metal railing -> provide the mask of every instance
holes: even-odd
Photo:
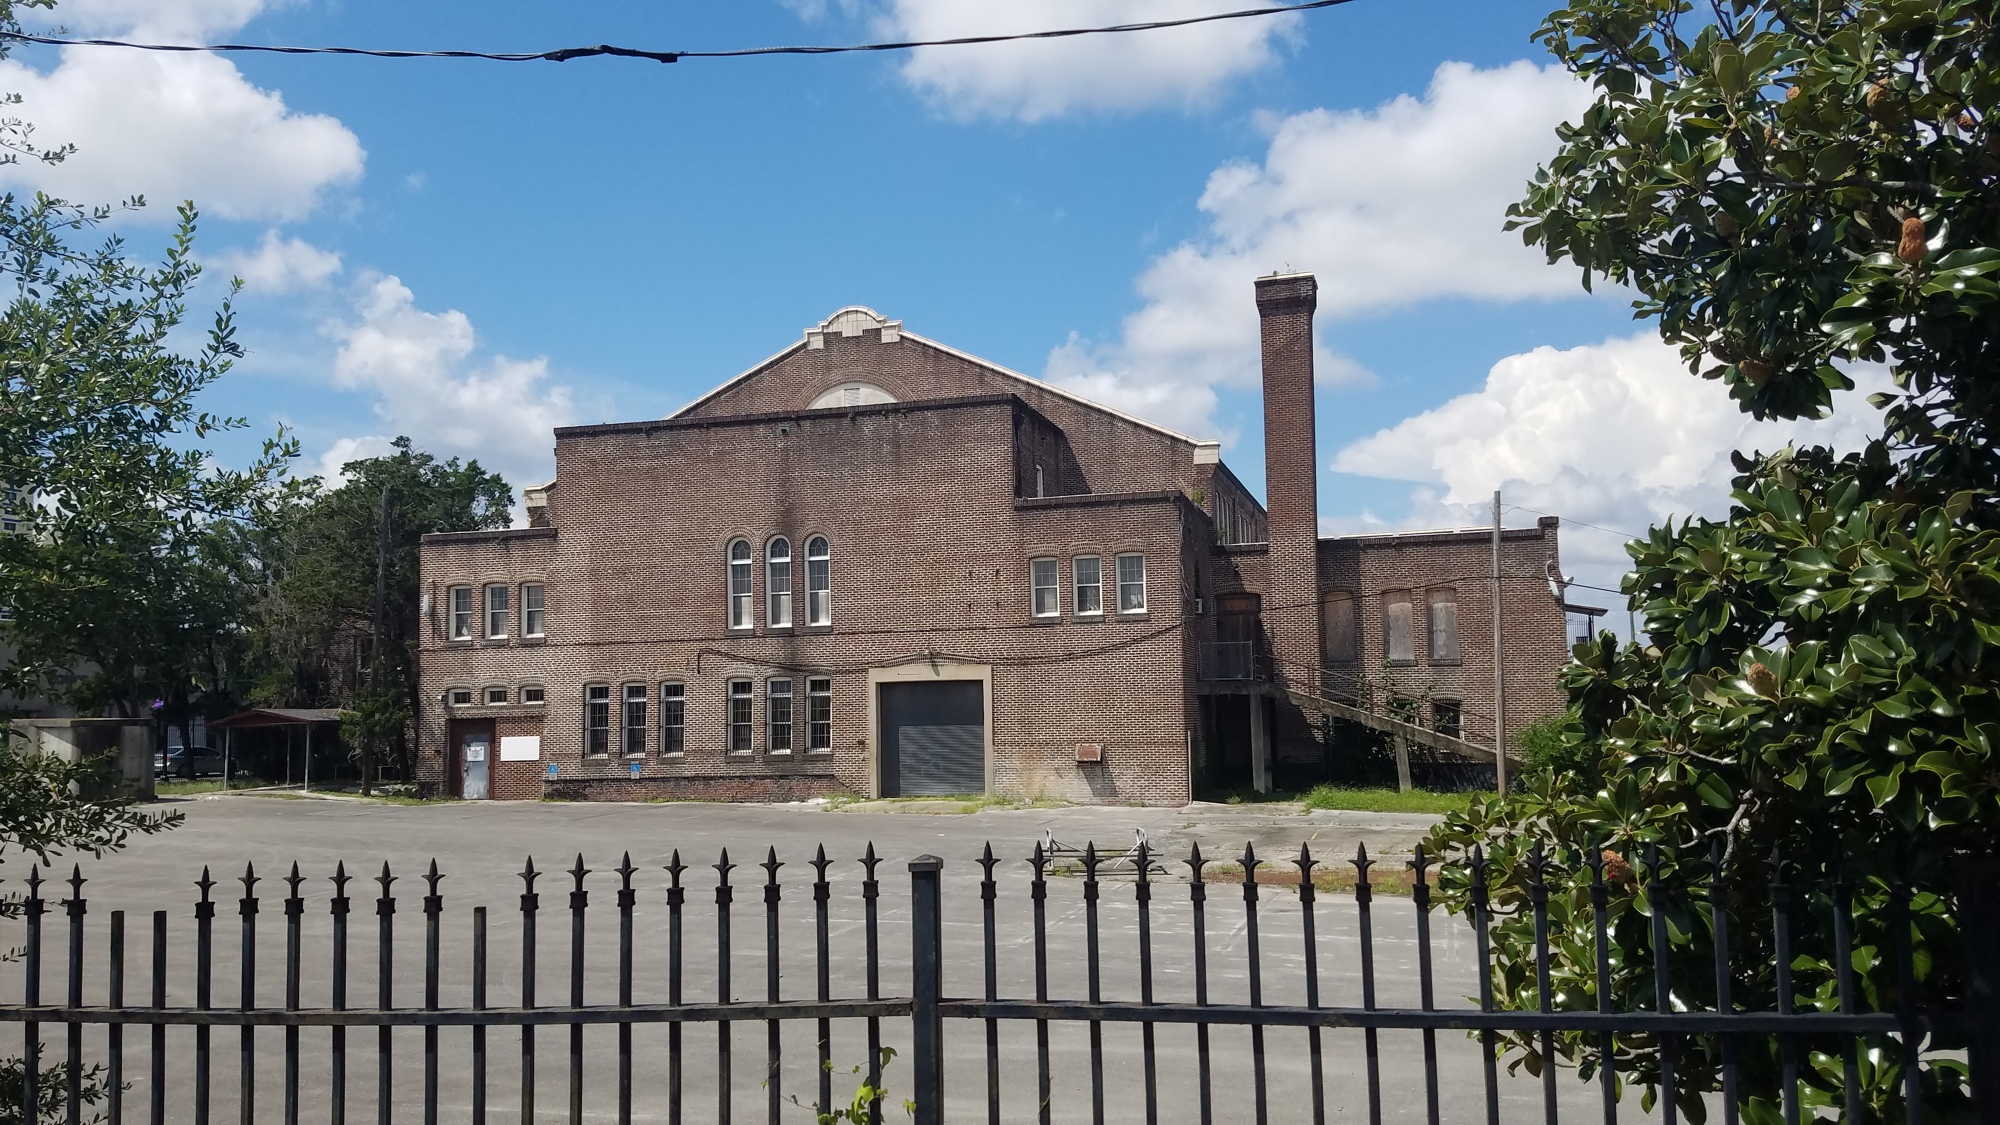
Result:
[[[260,878],[246,865],[238,905],[240,1002],[218,1007],[215,974],[217,902],[207,870],[196,884],[193,1004],[169,1004],[168,912],[151,915],[149,1001],[128,1002],[125,912],[111,912],[104,969],[86,990],[86,903],[80,870],[67,881],[67,994],[60,1005],[43,1002],[45,880],[31,872],[24,903],[22,1000],[0,1006],[0,1021],[23,1025],[25,1058],[41,1058],[44,1025],[63,1027],[64,1119],[83,1120],[87,1066],[104,1066],[105,1119],[167,1121],[168,1082],[168,1028],[192,1028],[192,1121],[208,1123],[216,1090],[215,1031],[237,1029],[236,1109],[241,1122],[348,1119],[350,1031],[375,1029],[376,1121],[399,1119],[393,1093],[398,1028],[421,1029],[422,1121],[439,1120],[440,1029],[470,1028],[470,1121],[483,1124],[496,1111],[489,1087],[489,1030],[519,1031],[519,1120],[534,1120],[539,1030],[567,1027],[567,1120],[585,1117],[584,1028],[617,1028],[616,1119],[663,1107],[670,1123],[690,1112],[684,1060],[688,1024],[717,1027],[714,1121],[727,1122],[742,1094],[732,1079],[732,1022],[763,1021],[766,1120],[781,1120],[785,1025],[810,1021],[819,1069],[814,1109],[833,1107],[831,1020],[865,1020],[869,1084],[880,1087],[884,1021],[907,1021],[913,1116],[924,1125],[943,1119],[946,1020],[983,1025],[985,1119],[1050,1121],[1055,1093],[1050,1024],[1086,1023],[1092,1121],[1107,1119],[1104,1025],[1139,1025],[1143,1104],[1122,1106],[1147,1120],[1242,1120],[1271,1120],[1265,1029],[1305,1029],[1312,1122],[1328,1119],[1324,1031],[1361,1031],[1369,1123],[1384,1119],[1381,1032],[1421,1032],[1425,1122],[1440,1122],[1439,1030],[1478,1035],[1487,1122],[1498,1121],[1498,1034],[1537,1034],[1545,1060],[1558,1032],[1591,1034],[1608,1054],[1623,1036],[1664,1046],[1662,1085],[1673,1089],[1676,1038],[1709,1037],[1720,1046],[1725,1125],[1733,1125],[1741,1044],[1774,1037],[1785,1060],[1784,1120],[1797,1125],[1799,1044],[1841,1042],[1851,1122],[1859,1123],[1855,1067],[1860,1036],[1901,1061],[1909,1125],[1919,1125],[1921,1073],[1934,1061],[1967,1055],[1981,1122],[2000,1116],[1995,1077],[1995,896],[1982,883],[1977,911],[1959,902],[1970,979],[1963,996],[1917,996],[1908,887],[1891,886],[1889,930],[1902,936],[1874,954],[1893,961],[1901,985],[1892,1010],[1866,1010],[1853,982],[1851,901],[1839,881],[1810,901],[1778,871],[1770,888],[1778,954],[1775,1010],[1748,1010],[1733,998],[1727,935],[1716,944],[1716,1004],[1704,1009],[1669,976],[1668,903],[1706,906],[1728,921],[1731,885],[1718,873],[1689,886],[1664,878],[1657,854],[1633,858],[1629,883],[1605,875],[1613,854],[1596,849],[1575,868],[1595,917],[1595,994],[1587,1010],[1560,1009],[1550,987],[1549,875],[1557,869],[1538,853],[1508,888],[1488,886],[1488,865],[1478,852],[1443,866],[1418,847],[1405,870],[1421,1000],[1415,1008],[1378,1004],[1372,861],[1363,850],[1350,862],[1360,1005],[1323,1005],[1314,856],[1306,849],[1275,868],[1296,879],[1301,976],[1278,984],[1288,1003],[1268,1003],[1260,925],[1272,867],[1246,846],[1229,881],[1216,883],[1198,846],[1184,860],[1185,884],[1161,881],[1144,842],[1126,876],[1132,910],[1137,996],[1106,998],[1101,908],[1112,866],[1088,845],[1075,871],[1058,870],[1039,844],[1028,858],[1027,903],[1034,964],[1032,997],[1000,990],[1001,881],[990,845],[979,858],[980,994],[946,995],[944,967],[970,951],[945,943],[943,860],[925,855],[908,862],[908,991],[882,995],[879,861],[871,845],[860,861],[862,996],[833,996],[829,861],[823,849],[810,861],[814,936],[811,999],[785,994],[780,941],[781,861],[773,849],[762,864],[764,997],[741,999],[731,978],[735,865],[724,850],[715,870],[713,1000],[687,998],[687,894],[679,853],[666,865],[665,914],[639,933],[637,871],[627,854],[616,870],[616,1001],[591,1000],[585,989],[589,870],[579,857],[570,875],[567,1002],[547,1005],[538,994],[537,926],[542,909],[533,862],[521,872],[519,998],[512,1006],[491,1003],[487,908],[472,909],[470,984],[463,1003],[447,1007],[440,982],[444,898],[435,861],[423,876],[423,987],[420,1005],[396,1003],[396,878],[386,864],[375,881],[375,1002],[350,1003],[353,907],[343,864],[331,876],[329,972],[309,982],[329,1003],[305,1006],[304,879],[295,864],[283,883],[283,1004],[259,1002]],[[1476,961],[1478,1007],[1439,1007],[1435,996],[1433,870],[1462,874]],[[1614,1010],[1608,932],[1613,892],[1648,898],[1654,1004],[1649,1010]],[[1533,916],[1536,1006],[1509,1010],[1495,1001],[1495,890]],[[1087,984],[1081,996],[1054,996],[1050,976],[1051,875],[1080,889]],[[1192,993],[1171,1001],[1156,993],[1155,892],[1184,886]],[[1836,951],[1838,1011],[1796,1010],[1789,954],[1804,925]],[[1242,939],[1248,1003],[1212,997],[1209,889],[1224,885],[1241,895],[1221,926]],[[1163,1104],[1156,1034],[1176,1025],[1194,1029],[1195,1104]],[[1036,1086],[1031,1096],[1002,1082],[1001,1025],[1034,1025]],[[282,1034],[281,1106],[269,1114],[258,1103],[259,1032]],[[1249,1073],[1229,1068],[1220,1107],[1212,1028],[1248,1028]],[[633,1029],[665,1024],[665,1069],[635,1088]],[[640,942],[666,956],[665,996],[635,999],[634,958]],[[301,1095],[302,1031],[326,1029],[327,1082]],[[144,1109],[123,1104],[130,1054],[145,1055]],[[1928,1034],[1976,1030],[1970,1052],[1925,1050]],[[1601,1067],[1602,1120],[1617,1121],[1620,1077]],[[1548,1122],[1557,1122],[1556,1066],[1541,1067]],[[37,1121],[37,1068],[27,1068],[22,1120]],[[106,1027],[102,1053],[85,1053],[83,1029]],[[1662,1098],[1656,1110],[1664,1125],[1677,1125],[1676,1099]],[[125,1044],[125,1027],[149,1031],[145,1049]]]
[[[1208,681],[1249,681],[1257,678],[1258,664],[1254,642],[1238,641],[1234,642],[1201,642],[1199,650],[1198,672],[1200,679]]]

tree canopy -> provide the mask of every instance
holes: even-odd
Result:
[[[1623,647],[1609,634],[1581,648],[1564,674],[1571,710],[1561,737],[1582,768],[1551,770],[1443,825],[1434,844],[1489,849],[1500,904],[1524,902],[1533,847],[1560,860],[1551,873],[1557,1007],[1596,1005],[1588,866],[1602,856],[1629,872],[1650,844],[1660,848],[1662,886],[1703,881],[1719,866],[1733,885],[1731,947],[1738,1004],[1769,1006],[1775,995],[1771,857],[1782,856],[1800,896],[1794,999],[1802,1007],[1837,1005],[1829,887],[1846,886],[1858,915],[1856,973],[1868,1003],[1896,1003],[1891,903],[1908,902],[1923,997],[1958,996],[1964,982],[1947,904],[1964,856],[2000,842],[2000,717],[1991,670],[2000,627],[1995,371],[2000,331],[2000,146],[1993,4],[1958,0],[1716,0],[1575,0],[1549,17],[1537,36],[1597,94],[1512,213],[1527,240],[1594,277],[1632,287],[1636,308],[1689,363],[1758,418],[1823,415],[1864,364],[1886,365],[1895,389],[1880,395],[1881,437],[1850,455],[1819,448],[1740,455],[1728,515],[1671,522],[1628,547],[1635,563],[1623,586],[1643,616],[1643,637]],[[1612,881],[1614,1002],[1645,1007],[1653,991],[1649,911],[1668,910],[1677,995],[1712,1004],[1713,921],[1694,901],[1656,902],[1631,878]],[[1581,1035],[1559,1040],[1558,1056],[1589,1071],[1608,1064],[1657,1095],[1660,1044],[1636,1038],[1607,1060]],[[1532,925],[1524,914],[1496,924],[1500,990],[1511,999],[1534,1000]],[[1714,1044],[1683,1036],[1676,1056],[1680,1105],[1697,1121],[1718,1074]],[[1742,1109],[1757,1124],[1777,1120],[1778,1068],[1773,1051],[1745,1045]],[[1808,1044],[1805,1101],[1839,1114],[1846,1078],[1834,1044]],[[1884,1117],[1903,1113],[1894,1051],[1861,1072],[1863,1105]],[[1949,1061],[1928,1070],[1923,1095],[1932,1121],[1964,1114],[1966,1094]],[[1528,1067],[1550,1065],[1530,1038],[1514,1041]],[[1931,1051],[1963,1045],[1941,1033]]]

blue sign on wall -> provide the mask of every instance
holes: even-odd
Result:
[[[547,770],[547,776],[551,779],[558,777],[558,765],[553,763],[548,765]]]
[[[634,762],[630,764],[630,774],[633,779],[638,779],[641,775],[642,767],[642,763],[638,762]]]

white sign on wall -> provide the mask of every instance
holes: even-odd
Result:
[[[500,739],[500,761],[531,761],[540,760],[540,736],[507,736]]]

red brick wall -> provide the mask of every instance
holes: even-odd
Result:
[[[867,382],[881,387],[902,402],[987,395],[1016,395],[1061,431],[1073,452],[1083,487],[1070,490],[1109,493],[1197,487],[1197,473],[1192,461],[1194,442],[1073,399],[1036,380],[1008,373],[906,334],[892,343],[881,343],[881,330],[871,328],[854,337],[827,335],[823,349],[810,349],[801,344],[754,373],[690,408],[680,417],[701,418],[800,411],[822,391],[847,382]]]
[[[1464,701],[1466,738],[1486,744],[1492,739],[1493,669],[1490,530],[1471,530],[1343,537],[1321,542],[1322,587],[1356,594],[1358,661],[1326,670],[1331,684],[1357,691],[1365,680],[1384,681],[1401,693]],[[1567,657],[1564,615],[1545,578],[1549,568],[1558,564],[1558,528],[1547,519],[1537,528],[1505,530],[1502,542],[1502,603],[1509,731],[1561,708],[1565,701],[1555,676]],[[1457,664],[1433,663],[1428,650],[1428,590],[1448,587],[1455,592],[1461,657]],[[1415,661],[1385,669],[1384,592],[1403,589],[1410,593]]]
[[[1316,282],[1309,274],[1258,278],[1255,293],[1261,326],[1269,567],[1264,600],[1264,624],[1282,676],[1316,665],[1318,649],[1318,521],[1312,318],[1316,303]]]
[[[1204,518],[1180,492],[1016,499],[1017,432],[1044,433],[1047,424],[1010,396],[753,417],[706,417],[558,431],[559,489],[549,492],[548,531],[434,537],[423,549],[425,588],[435,591],[423,658],[425,751],[439,770],[449,686],[544,684],[541,763],[495,763],[495,796],[539,796],[548,764],[558,765],[557,787],[584,795],[821,792],[833,784],[864,795],[875,790],[873,733],[867,723],[870,669],[935,659],[991,667],[992,791],[1114,802],[1182,803],[1187,799],[1185,658],[1180,628],[1185,522]],[[547,642],[450,642],[443,637],[445,586],[516,580],[527,574],[547,581]],[[765,744],[765,680],[791,672],[803,747],[806,676],[828,675],[834,683],[834,747],[830,753],[768,753]],[[648,684],[648,749],[635,787],[615,729],[608,758],[583,757],[583,685],[610,683],[615,703],[625,682]],[[1150,612],[1085,621],[1074,614],[1067,565],[1079,553],[1101,553],[1109,579],[1117,552],[1146,554]],[[794,555],[794,628],[765,625],[762,550],[770,535],[788,535]],[[727,629],[725,548],[739,535],[757,549],[755,629]],[[818,533],[832,541],[833,627],[805,627],[803,543]],[[657,684],[670,677],[687,685],[686,755],[669,760],[657,752]],[[1064,561],[1063,617],[1046,625],[1031,618],[1027,560],[1043,554]],[[755,750],[726,755],[726,681],[741,677],[757,684]],[[1076,763],[1077,742],[1103,743],[1102,764]]]

